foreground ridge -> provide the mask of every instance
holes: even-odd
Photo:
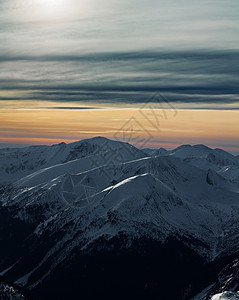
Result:
[[[5,247],[1,251],[0,273],[6,280],[26,289],[34,296],[50,299],[54,295],[59,299],[76,299],[79,292],[87,295],[93,293],[92,284],[96,293],[106,294],[116,290],[123,295],[130,292],[133,296],[140,292],[148,296],[158,295],[166,299],[188,299],[204,291],[203,299],[210,299],[214,294],[226,292],[223,297],[230,295],[237,290],[239,215],[239,158],[222,150],[209,148],[203,145],[184,145],[170,151],[164,150],[138,149],[130,144],[99,137],[68,144],[62,143],[51,146],[37,146],[20,149],[0,149],[1,188],[0,225],[0,234]]]

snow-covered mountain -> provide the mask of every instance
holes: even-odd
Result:
[[[186,162],[196,166],[203,169],[207,169],[211,168],[224,177],[230,180],[239,186],[239,161],[238,157],[231,154],[221,149],[212,149],[203,145],[197,145],[193,146],[189,145],[183,145],[173,150],[168,152],[167,154],[172,155],[178,157],[182,159]]]
[[[183,161],[198,167],[202,169],[208,170],[209,168],[214,170],[222,176],[231,181],[239,187],[239,156],[235,156],[221,149],[212,149],[204,145],[193,145],[195,146],[187,145],[182,145],[172,150],[168,150],[168,151],[163,148],[155,149],[142,149],[145,153],[151,156],[159,156],[168,155],[177,157],[182,159]]]
[[[99,137],[93,139],[80,141],[72,144],[62,144],[51,146],[36,146],[23,149],[1,149],[1,179],[0,235],[6,249],[1,249],[0,274],[8,280],[26,288],[33,293],[46,299],[50,298],[55,288],[59,287],[59,292],[54,299],[76,299],[77,289],[74,282],[79,282],[81,293],[92,293],[89,284],[93,282],[96,293],[118,289],[122,292],[132,292],[140,291],[148,295],[153,292],[163,295],[163,299],[188,299],[207,287],[219,278],[219,273],[234,260],[239,252],[239,186],[236,177],[229,178],[222,172],[223,168],[233,168],[238,171],[239,162],[238,158],[222,150],[217,149],[213,150],[203,145],[192,146],[186,145],[171,151],[160,149],[154,152],[147,149],[140,150],[128,144]],[[227,290],[215,283],[214,288],[204,295],[202,299]],[[124,281],[121,272],[123,267],[127,268]],[[167,290],[168,285],[175,285],[175,291]],[[130,286],[125,280],[133,276]],[[143,272],[138,279],[138,266]],[[183,266],[181,278],[177,271]],[[159,276],[156,267],[163,271]],[[202,282],[198,284],[198,278],[202,278]],[[219,267],[213,264],[218,261]],[[10,165],[12,173],[8,173]]]
[[[215,300],[238,300],[239,298],[239,293],[227,292],[222,292],[224,293],[219,293],[211,297],[213,298],[210,299]]]
[[[62,143],[51,146],[32,146],[24,148],[14,149],[16,148],[8,148],[0,149],[0,186],[4,186],[28,175],[32,176],[44,172],[49,172],[52,168],[57,169],[57,166],[65,163],[92,156],[90,160],[90,158],[85,162],[86,166],[83,166],[84,162],[82,164],[82,170],[79,171],[85,170],[106,164],[127,161],[146,156],[144,153],[133,146],[129,144],[111,140],[101,137],[98,137],[69,144]],[[72,164],[66,166],[66,172],[76,172],[71,170]],[[95,155],[97,155],[97,159],[95,160]],[[44,177],[45,173],[40,176]]]

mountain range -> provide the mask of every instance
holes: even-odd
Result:
[[[132,299],[142,296],[146,299],[188,299],[201,300],[238,299],[239,259],[239,158],[221,149],[212,149],[203,145],[183,145],[173,150],[159,149],[139,149],[128,143],[110,140],[101,136],[68,144],[62,143],[51,146],[34,146],[23,148],[8,148],[0,149],[0,236],[1,242],[0,257],[0,274],[3,286],[14,286],[13,291],[20,288],[22,299],[86,299],[97,296]],[[11,292],[11,288],[0,288],[0,292],[5,291]]]

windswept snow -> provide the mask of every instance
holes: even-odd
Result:
[[[229,292],[224,292],[222,293],[217,294],[213,296],[212,296],[211,300],[238,300],[239,298],[239,293]]]
[[[98,137],[68,144],[62,143],[51,146],[32,146],[24,148],[8,148],[0,149],[0,187],[12,183],[29,175],[29,179],[38,175],[39,174],[50,176],[49,172],[59,172],[59,168],[55,168],[55,166],[59,165],[85,157],[92,156],[91,163],[88,161],[87,167],[96,167],[103,164],[112,163],[116,161],[125,161],[146,156],[146,154],[129,144],[111,140],[101,137]],[[75,169],[71,164],[67,166],[71,171]],[[96,154],[98,157],[98,161],[93,159]]]

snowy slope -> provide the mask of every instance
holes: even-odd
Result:
[[[13,182],[2,190],[1,199],[1,208],[8,211],[12,219],[28,224],[34,228],[19,245],[19,254],[3,258],[0,264],[0,271],[17,283],[33,289],[45,281],[60,264],[79,251],[90,251],[99,240],[111,241],[123,233],[128,239],[121,247],[130,247],[132,241],[138,238],[145,238],[163,243],[171,236],[175,237],[208,262],[233,253],[239,246],[239,188],[236,182],[236,176],[228,179],[224,174],[228,166],[237,170],[237,158],[223,151],[211,149],[202,145],[194,146],[185,145],[170,152],[160,150],[159,152],[141,151],[130,145],[97,137],[67,145],[63,144],[51,146],[28,147],[22,150],[1,151],[2,186],[5,178],[8,183]],[[6,176],[6,166],[12,164],[12,176]],[[32,260],[28,259],[27,251],[30,247]],[[22,161],[25,153],[29,158],[29,162]],[[22,163],[26,169],[18,168]]]
[[[210,282],[210,285],[205,288],[199,293],[190,300],[200,300],[223,299],[238,299],[239,281],[239,274],[238,270],[239,264],[239,258],[237,253],[237,258],[233,257],[228,259],[228,257],[222,258],[220,262],[218,261],[214,262],[214,266],[218,267],[217,266],[221,264],[224,266],[217,275],[213,282]],[[234,249],[236,254],[236,249]],[[221,262],[224,261],[224,263]]]
[[[205,299],[214,300],[238,300],[239,298],[239,293],[231,292],[227,292],[227,291],[220,293],[218,293],[214,295],[209,298],[208,299],[206,294],[207,292],[205,289],[204,293],[200,293],[200,294],[192,298],[191,300],[207,300]]]
[[[224,166],[218,169],[217,170],[218,174],[219,174],[224,177],[228,179],[239,186],[239,166],[229,165],[225,166]]]
[[[50,168],[54,166],[92,155],[100,155],[107,152],[109,154],[101,159],[101,164],[105,159],[105,163],[116,161],[123,161],[127,154],[127,160],[131,160],[138,157],[142,157],[146,156],[145,154],[133,146],[129,144],[114,141],[101,137],[96,137],[96,138],[84,140],[68,144],[62,143],[51,146],[32,146],[24,148],[8,148],[0,149],[0,187],[16,181],[39,170],[42,170]],[[120,149],[123,149],[123,157],[121,156]],[[113,152],[117,149],[118,151],[118,156]],[[94,160],[92,160],[91,165],[94,166]]]
[[[222,293],[217,294],[213,296],[212,296],[211,300],[238,300],[239,298],[239,293],[228,292],[224,292]]]
[[[168,151],[167,150],[163,148],[155,149],[147,148],[143,148],[142,151],[151,156],[156,156],[167,155],[168,153]]]
[[[59,164],[54,165],[46,168],[41,169],[26,176],[17,181],[14,185],[16,188],[29,186],[29,187],[41,184],[41,183],[48,182],[61,175],[67,174],[75,174],[102,166],[112,164],[116,164],[129,161],[133,159],[144,157],[144,156],[140,151],[136,151],[133,155],[129,152],[127,148],[123,146],[116,149],[108,150],[107,148],[105,152],[93,154],[86,157],[70,161],[65,163]]]
[[[62,175],[47,183],[14,191],[3,200],[5,206],[17,212],[15,216],[28,222],[39,222],[34,232],[40,240],[49,234],[61,237],[37,264],[33,266],[29,274],[23,273],[16,279],[16,283],[27,284],[28,279],[52,256],[51,269],[35,282],[32,287],[40,283],[61,262],[76,248],[86,249],[101,237],[110,239],[122,232],[127,233],[129,239],[144,236],[163,242],[167,236],[173,235],[180,236],[190,241],[190,247],[209,260],[239,244],[235,240],[239,233],[237,227],[239,208],[239,195],[236,187],[213,171],[208,172],[187,164],[185,165],[180,159],[168,156],[163,157],[143,158],[130,162],[98,168],[75,175],[68,174]],[[235,224],[235,232],[231,238],[232,228],[231,224]],[[102,176],[102,168],[107,172],[108,176]],[[21,259],[15,267],[21,264]]]
[[[169,154],[178,157],[182,158],[195,157],[207,157],[208,154],[211,153],[212,149],[204,145],[193,145],[195,146],[187,145],[182,145],[170,151],[168,151]]]
[[[195,146],[187,145],[182,145],[172,150],[168,151],[168,154],[184,159],[187,158],[211,158],[211,160],[215,163],[224,165],[229,164],[233,164],[237,165],[239,163],[238,158],[227,152],[221,149],[212,149],[204,145],[193,145]]]
[[[47,198],[54,199],[53,203],[57,203],[54,196],[60,194],[64,208],[67,203],[72,203],[77,199],[84,198],[85,190],[87,190],[90,194],[97,193],[106,188],[116,183],[138,174],[149,173],[163,182],[180,196],[189,201],[197,203],[198,201],[207,203],[209,198],[214,198],[216,194],[219,194],[218,199],[222,199],[224,190],[228,193],[237,193],[239,189],[234,185],[224,179],[212,170],[210,171],[204,171],[189,165],[185,165],[181,160],[173,157],[158,157],[154,158],[145,158],[136,160],[129,162],[116,165],[112,165],[95,168],[89,171],[79,172],[79,175],[74,175],[78,172],[71,172],[65,167],[73,162],[56,167],[61,169],[61,176],[54,178],[54,171],[51,177],[43,176],[43,182],[46,178],[47,183],[40,184],[41,176],[36,183],[35,177],[30,178],[27,182],[25,178],[14,184],[15,188],[9,198],[9,192],[5,200],[9,202],[4,205],[18,205],[18,212],[20,207],[28,207],[35,204],[35,202],[39,203],[39,199],[48,192],[53,194]],[[20,188],[19,191],[16,187]]]
[[[231,181],[239,187],[239,161],[238,157],[231,154],[221,149],[212,149],[204,145],[193,145],[195,146],[187,145],[183,145],[175,149],[165,152],[161,152],[159,148],[158,155],[168,155],[180,158],[185,162],[193,165],[205,170],[209,169],[209,168],[214,170],[222,176]],[[151,155],[155,155],[156,151],[152,152],[147,152]]]

